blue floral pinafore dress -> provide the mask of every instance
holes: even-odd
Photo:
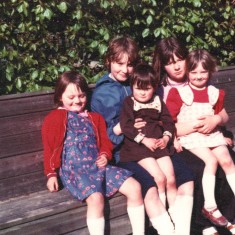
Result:
[[[89,118],[81,114],[73,112],[68,112],[68,116],[67,129],[62,156],[62,164],[60,170],[60,176],[63,184],[70,192],[74,197],[81,201],[82,201],[95,192],[101,192],[104,196],[109,197],[119,190],[120,187],[126,179],[132,175],[132,173],[124,169],[114,166],[109,165],[99,169],[95,163],[99,153],[97,146],[96,137],[92,124]]]

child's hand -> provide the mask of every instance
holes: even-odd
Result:
[[[156,146],[156,139],[154,138],[150,138],[144,137],[142,141],[140,142],[142,143],[153,152],[154,152],[157,147]]]
[[[47,187],[50,192],[57,192],[59,188],[57,177],[50,177],[47,182]]]
[[[122,131],[120,125],[120,122],[116,124],[117,125],[113,127],[113,132],[116,134],[114,135],[118,135],[122,134]]]
[[[183,149],[179,141],[175,138],[174,141],[174,146],[176,150],[176,152],[180,152],[184,150]]]
[[[234,146],[234,142],[231,138],[227,137],[224,137],[225,140],[227,145],[230,147],[233,147]]]
[[[145,127],[146,123],[145,120],[144,122],[142,118],[138,118],[136,119],[135,120],[134,126],[137,130],[138,128],[139,133],[140,132],[143,130],[141,128]]]
[[[108,162],[107,158],[105,154],[101,154],[100,157],[99,155],[96,161],[96,164],[98,168],[105,167],[106,166]]]
[[[156,145],[155,143],[156,147],[157,148],[163,149],[166,148],[167,144],[169,140],[169,137],[167,136],[163,136],[163,138],[160,138],[156,140]]]

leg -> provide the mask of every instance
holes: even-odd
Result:
[[[147,214],[153,226],[158,232],[158,234],[163,235],[173,235],[174,228],[169,216],[165,208],[160,200],[154,179],[149,173],[148,171],[147,171],[137,163],[135,162],[131,162],[127,163],[118,163],[118,166],[122,167],[131,171],[134,173],[133,177],[140,183],[142,190],[142,195],[144,199],[144,202]]]
[[[222,215],[220,211],[218,210],[214,192],[215,190],[215,175],[217,167],[217,160],[215,154],[208,148],[196,148],[189,150],[192,152],[201,159],[205,162],[205,167],[202,182],[203,189],[205,201],[204,203],[204,207],[202,210],[203,215],[208,219],[214,224],[220,226],[226,226],[228,222],[226,218]]]
[[[158,187],[158,192],[161,200],[164,206],[165,206],[166,192],[165,194],[166,186],[166,179],[165,175],[162,171],[157,162],[154,158],[148,157],[150,158],[146,158],[139,161],[138,164],[139,164],[151,174],[149,175],[152,175]]]
[[[233,161],[231,157],[227,147],[225,146],[220,146],[218,147],[213,149],[212,151],[215,155],[221,167],[224,171],[226,175],[227,180],[235,196],[235,166]]]
[[[187,166],[180,158],[177,153],[175,155],[171,157],[172,162],[175,174],[177,189],[177,193],[174,207],[169,209],[169,212],[172,217],[174,222],[175,222],[175,230],[177,235],[190,235],[191,219],[193,204],[194,181],[194,176],[191,170]]]
[[[92,194],[86,199],[87,207],[87,222],[88,228],[90,235],[103,235],[104,233],[105,223],[103,211],[104,211],[104,198],[102,194],[97,192]]]
[[[129,177],[128,179],[124,181],[124,182],[120,188],[119,191],[127,197],[127,210],[130,220],[132,227],[132,234],[135,235],[144,235],[145,231],[145,214],[143,201],[141,193],[141,187],[139,183],[132,177]]]
[[[175,176],[173,167],[172,162],[169,156],[167,156],[157,159],[157,162],[160,168],[166,177],[166,183],[167,199],[169,207],[171,207],[174,205],[176,197],[177,192],[176,185]]]

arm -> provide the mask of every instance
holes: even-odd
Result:
[[[109,96],[110,91],[106,90],[107,94],[103,94],[103,89],[101,93],[98,88],[97,90],[95,90],[92,96],[91,105],[91,107],[92,111],[96,112],[102,115],[105,120],[107,126],[107,130],[108,136],[112,143],[116,145],[121,144],[124,138],[123,134],[118,135],[114,132],[114,128],[119,122],[119,117],[121,105],[120,99],[119,101],[118,96],[116,93],[114,96],[109,97]],[[108,96],[109,98],[108,102],[107,103],[107,98]]]

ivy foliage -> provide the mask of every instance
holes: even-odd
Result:
[[[75,69],[81,72],[90,83],[94,83],[104,71],[102,59],[110,39],[116,35],[128,35],[134,38],[140,45],[142,57],[150,61],[155,42],[163,37],[175,36],[181,39],[189,49],[200,48],[207,49],[218,58],[222,66],[235,64],[235,46],[234,42],[235,26],[235,9],[231,0],[169,0],[165,1],[149,0],[117,0],[113,1],[107,0],[66,0],[62,1],[56,0],[47,1],[43,0],[10,0],[0,2],[1,13],[0,18],[0,95],[40,90],[52,88],[59,74],[70,69]]]

